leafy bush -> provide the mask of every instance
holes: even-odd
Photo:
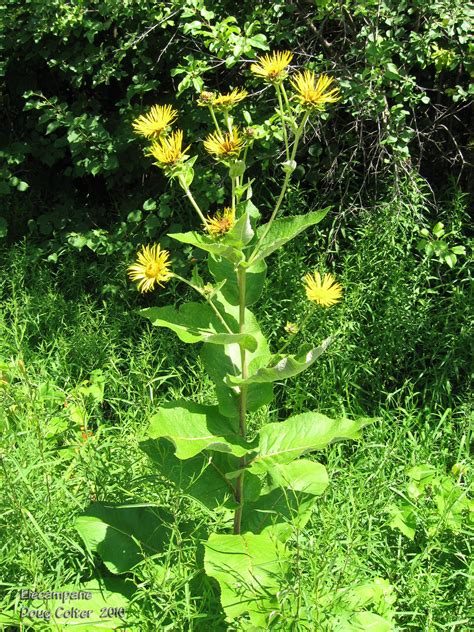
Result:
[[[308,62],[317,70],[335,70],[341,79],[346,107],[324,129],[316,127],[299,161],[298,173],[303,189],[337,200],[345,211],[355,210],[377,190],[382,193],[385,186],[417,165],[434,186],[450,171],[461,173],[469,158],[467,101],[472,91],[468,7],[462,0],[411,3],[365,0],[271,3],[244,2],[238,6],[226,0],[210,3],[200,0],[166,2],[97,0],[87,5],[55,0],[51,2],[0,2],[2,22],[4,128],[2,134],[4,164],[1,171],[0,193],[4,198],[0,234],[14,240],[29,232],[55,260],[66,247],[86,247],[100,254],[128,249],[138,229],[158,238],[171,223],[189,219],[177,191],[170,191],[158,172],[142,178],[146,163],[128,125],[143,104],[165,100],[177,86],[181,102],[190,113],[186,126],[198,135],[203,125],[203,111],[195,105],[196,94],[203,89],[234,85],[237,70],[246,68],[249,59],[269,47],[297,49],[296,66]],[[254,120],[255,111],[250,107],[245,121],[261,125],[261,133],[269,139],[257,157],[267,176],[273,174],[272,153],[281,138],[273,123],[273,111],[268,107],[265,120]],[[220,186],[209,163],[203,165],[199,180]],[[155,199],[157,213],[135,220],[148,199]],[[173,218],[161,207],[162,196],[172,202]],[[257,204],[274,192],[272,188],[256,192]],[[105,230],[99,241],[89,235],[90,230]],[[196,193],[206,199],[207,185]]]

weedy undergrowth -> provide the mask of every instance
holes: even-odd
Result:
[[[172,255],[157,244],[143,246],[128,274],[142,292],[148,292],[171,281],[188,285],[201,300],[174,306],[146,308],[141,313],[156,326],[171,329],[185,343],[202,343],[201,361],[215,385],[216,404],[209,405],[181,399],[164,404],[150,420],[147,440],[140,446],[153,462],[158,474],[210,512],[221,511],[223,530],[205,535],[203,570],[220,585],[221,604],[229,621],[238,621],[246,614],[257,629],[279,626],[281,611],[279,593],[291,564],[291,540],[295,531],[304,527],[318,498],[328,486],[328,474],[324,465],[304,456],[337,440],[359,438],[361,429],[373,419],[332,419],[316,411],[302,412],[283,421],[264,423],[255,434],[248,431],[249,416],[272,403],[275,384],[309,369],[332,341],[329,337],[316,347],[302,343],[297,354],[285,354],[286,344],[304,333],[305,326],[318,310],[331,307],[342,299],[342,287],[330,273],[307,272],[302,285],[309,303],[298,322],[287,324],[288,341],[272,352],[251,308],[259,301],[265,281],[268,257],[299,234],[322,221],[330,208],[284,218],[279,214],[296,162],[297,150],[308,121],[339,100],[339,90],[332,78],[304,69],[291,77],[291,92],[286,86],[292,54],[282,51],[261,57],[250,69],[275,92],[286,156],[281,165],[281,188],[268,222],[261,223],[261,214],[252,201],[252,187],[259,183],[246,177],[248,153],[256,139],[253,128],[238,129],[232,112],[249,94],[239,87],[225,94],[202,92],[198,104],[208,107],[215,129],[204,141],[204,147],[227,172],[230,181],[228,206],[212,215],[201,209],[192,192],[196,156],[191,156],[182,130],[170,130],[179,115],[170,105],[157,105],[134,121],[134,131],[151,141],[147,152],[167,177],[180,185],[200,219],[202,229],[168,236],[176,241],[206,251],[211,283],[206,282],[195,268],[190,280],[173,271]],[[95,503],[78,519],[77,528],[89,549],[98,553],[112,573],[126,573],[143,558],[163,550],[172,537],[168,509],[148,505],[121,507]],[[380,630],[391,629],[388,620],[366,610],[351,623]],[[299,627],[307,630],[297,594],[285,594],[285,608]],[[350,599],[337,620],[342,624],[352,615]]]

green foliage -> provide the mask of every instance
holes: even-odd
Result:
[[[213,468],[205,454],[183,461],[175,458],[173,445],[165,439],[145,442],[162,452],[153,461],[137,447],[157,407],[170,400],[187,399],[214,404],[212,385],[191,346],[185,345],[171,332],[163,328],[162,335],[135,311],[150,302],[125,291],[123,270],[114,266],[94,268],[89,259],[67,252],[54,274],[47,263],[39,263],[31,275],[30,253],[22,247],[2,251],[0,331],[0,395],[1,443],[0,484],[3,506],[0,519],[4,546],[0,552],[2,576],[9,578],[1,593],[2,624],[18,625],[17,592],[23,588],[79,590],[98,568],[97,558],[91,558],[73,525],[80,513],[92,502],[163,507],[172,512],[172,539],[157,557],[144,552],[142,561],[119,579],[137,587],[125,615],[132,631],[165,627],[227,630],[219,604],[218,587],[195,573],[202,564],[194,539],[206,540],[209,531],[228,533],[232,497],[224,478],[214,509],[187,499],[186,486],[201,486],[203,497],[210,496],[214,477],[207,476]],[[439,396],[445,389],[443,372],[429,359],[437,349],[451,350],[450,365],[462,368],[466,344],[453,346],[466,318],[464,300],[453,302],[438,284],[437,293],[424,296],[433,309],[425,326],[431,336],[416,341],[418,362],[426,361],[426,373],[415,382],[420,365],[410,359],[402,370],[394,352],[401,330],[386,326],[384,336],[371,337],[376,318],[368,326],[358,310],[359,292],[347,292],[343,311],[361,323],[352,333],[359,352],[357,362],[350,346],[338,347],[338,337],[318,362],[318,372],[307,371],[287,383],[270,412],[273,419],[298,413],[308,402],[332,417],[358,417],[365,408],[383,418],[365,429],[363,442],[331,444],[316,455],[324,465],[332,482],[316,502],[303,491],[291,491],[268,479],[259,497],[251,501],[242,521],[245,531],[257,534],[278,526],[291,552],[291,566],[278,594],[279,628],[330,629],[369,611],[399,626],[423,629],[430,622],[468,629],[472,588],[469,582],[469,531],[466,519],[457,535],[444,527],[439,536],[425,536],[424,515],[435,508],[429,496],[419,497],[417,534],[414,542],[388,527],[387,505],[401,505],[406,492],[407,468],[429,462],[465,490],[472,482],[469,449],[469,400],[460,383],[452,382],[451,409],[442,408]],[[319,236],[309,232],[306,239],[295,240],[282,257],[276,252],[269,270],[270,280],[256,311],[271,342],[280,337],[284,323],[297,312],[296,287],[303,268],[296,263]],[[394,267],[395,252],[381,229],[383,216],[375,223],[364,223],[358,233],[360,265],[370,265],[373,249],[379,247],[379,275]],[[84,411],[91,436],[85,441],[79,423],[68,422],[68,429],[43,442],[43,454],[37,432],[37,419],[47,426],[52,416],[67,416],[74,402]],[[345,257],[345,285],[359,286],[362,273],[351,242],[338,233],[339,256]],[[362,370],[368,346],[376,356],[388,345],[384,371],[373,377],[370,399]],[[327,312],[325,321],[312,320],[307,332],[315,341],[338,327],[341,308]],[[456,231],[463,213],[448,191],[439,218]],[[102,370],[103,403],[77,391],[92,386],[92,370]],[[367,285],[372,312],[385,315],[389,298],[380,299],[371,282]],[[453,271],[443,265],[441,274],[463,289],[466,270],[462,262]],[[394,278],[394,290],[408,296],[413,277],[406,274]],[[391,374],[397,374],[399,392],[387,398],[382,387]],[[163,291],[165,301],[193,299],[170,287]],[[335,400],[339,374],[354,376]],[[415,270],[422,260],[414,247],[407,263]],[[103,283],[120,286],[120,293],[103,295]],[[416,328],[417,310],[399,326]],[[316,463],[311,454],[295,460],[291,464]],[[289,520],[274,526],[272,519],[286,511]],[[120,592],[115,578],[104,577],[113,592]],[[401,236],[398,266],[407,259]],[[188,366],[184,372],[177,372],[185,350]],[[261,419],[258,413],[249,425],[257,430]],[[108,606],[114,603],[112,594],[104,593]],[[228,459],[225,453],[212,452],[213,457]],[[247,489],[249,499],[255,498],[256,489]],[[217,510],[228,498],[229,509]],[[378,577],[390,578],[391,589]],[[417,243],[418,229],[409,233]],[[416,384],[403,386],[404,377]],[[456,475],[448,474],[457,462]],[[238,461],[225,467],[238,469]],[[386,282],[383,274],[377,292]]]
[[[322,138],[312,138],[295,171],[310,196],[316,187],[326,190],[326,202],[351,204],[359,191],[369,194],[387,184],[386,176],[399,178],[416,159],[434,187],[468,162],[468,122],[466,104],[472,92],[472,52],[470,48],[470,15],[465,2],[421,1],[411,8],[404,3],[383,2],[375,12],[372,0],[316,3],[232,3],[226,0],[211,3],[193,0],[165,2],[108,0],[94,3],[91,10],[62,1],[20,3],[14,0],[0,3],[2,23],[2,101],[6,110],[0,178],[0,193],[5,197],[1,216],[9,225],[8,239],[15,240],[31,230],[42,254],[56,260],[68,249],[89,247],[99,255],[124,254],[144,230],[154,240],[169,229],[169,200],[177,212],[171,232],[179,232],[189,219],[177,194],[157,175],[141,178],[148,159],[144,159],[133,137],[130,122],[145,105],[163,101],[177,87],[181,109],[188,111],[183,125],[193,133],[206,127],[206,109],[196,107],[195,95],[206,87],[224,89],[235,84],[235,70],[245,68],[248,60],[269,49],[290,49],[298,51],[293,64],[297,66],[309,59],[317,71],[335,69],[344,91],[345,113],[334,117]],[[241,125],[249,125],[261,145],[257,156],[267,177],[274,173],[274,151],[283,138],[265,92],[261,98],[264,117],[250,104],[241,115]],[[209,163],[201,165],[196,197],[214,205],[217,198],[209,199],[210,182],[220,189],[220,177]],[[131,220],[147,200],[155,200],[156,208],[147,219]],[[257,205],[262,205],[272,190],[255,190]]]
[[[82,582],[79,586],[75,584],[61,586],[55,591],[47,590],[38,592],[50,593],[52,592],[74,594],[81,593],[81,598],[76,598],[72,601],[52,598],[38,599],[25,599],[19,612],[5,611],[0,614],[0,623],[7,625],[20,626],[29,625],[37,629],[45,630],[52,629],[52,625],[65,629],[73,628],[81,630],[119,629],[127,617],[127,625],[136,623],[137,619],[132,615],[128,617],[133,590],[131,586],[121,579],[109,577]]]
[[[259,627],[268,627],[269,622],[268,615],[277,605],[276,595],[279,589],[279,579],[285,572],[288,562],[288,553],[279,541],[266,534],[255,535],[251,533],[240,535],[211,534],[205,546],[204,566],[207,574],[217,580],[220,586],[222,606],[229,620],[237,620],[243,613],[248,613],[252,624]]]
[[[237,385],[237,386],[275,382],[281,379],[286,379],[297,375],[311,366],[321,355],[328,347],[331,339],[327,338],[319,347],[313,348],[309,345],[303,345],[296,356],[286,356],[279,354],[270,357],[268,365],[258,369],[255,373],[246,378],[231,375],[226,378],[229,385]]]
[[[451,411],[466,396],[470,354],[468,241],[461,193],[444,201],[438,185],[454,172],[462,184],[469,144],[467,103],[473,89],[469,10],[463,2],[382,3],[323,0],[313,3],[160,2],[107,0],[91,3],[0,1],[4,122],[2,141],[0,240],[14,241],[28,233],[27,250],[5,269],[0,317],[0,418],[5,506],[1,520],[9,550],[2,549],[7,589],[1,624],[37,626],[32,618],[22,622],[12,608],[16,588],[26,584],[97,588],[95,554],[103,559],[105,573],[125,573],[137,587],[138,620],[123,582],[104,577],[93,606],[126,606],[128,628],[227,629],[213,583],[195,574],[203,565],[195,540],[205,541],[204,568],[218,582],[224,613],[244,629],[257,626],[279,629],[388,630],[396,627],[466,626],[469,519],[469,471],[461,457],[469,440],[464,409]],[[237,223],[223,238],[215,239],[191,230],[181,190],[154,172],[143,178],[145,164],[129,123],[149,105],[177,92],[185,135],[197,138],[208,130],[207,109],[196,107],[196,94],[208,86],[224,91],[238,82],[237,72],[263,50],[298,50],[292,63],[340,75],[345,107],[306,129],[307,147],[290,158],[282,120],[290,137],[296,130],[290,116],[276,113],[266,91],[249,84],[257,99],[231,118],[244,129],[254,154],[229,166],[235,184]],[[172,264],[208,304],[184,302],[181,308],[146,306],[142,313],[159,331],[127,314],[137,298],[125,289],[117,261],[128,257],[136,242],[161,238],[165,248],[184,245]],[[303,300],[299,279],[309,266],[341,269],[346,293],[341,308],[306,323],[307,346],[282,332],[287,319],[300,322]],[[195,198],[207,215],[226,202],[220,167],[201,160],[186,165],[177,184],[194,187]],[[381,407],[386,427],[368,427],[369,444],[347,449],[335,440],[358,437],[367,408],[377,415]],[[265,225],[281,172],[291,180],[287,199]],[[246,389],[249,435],[238,437],[241,389]],[[200,355],[188,347],[189,372],[179,373],[183,349],[179,342],[204,343]],[[414,163],[435,189],[434,203],[419,183]],[[338,334],[318,363],[318,371],[306,371],[326,348],[325,339],[337,329]],[[409,538],[397,537],[384,523],[388,495],[393,527]],[[43,256],[58,266],[56,280],[38,262]],[[393,588],[374,574],[390,577],[402,603],[396,616]],[[241,508],[241,532],[230,535],[232,516]],[[76,514],[92,502],[77,522],[84,546],[72,527]],[[426,464],[409,469],[409,486],[403,479],[407,460]],[[173,520],[186,514],[191,532]],[[460,470],[449,476],[455,449]],[[283,257],[276,249],[296,236]],[[183,296],[167,288],[163,301]],[[330,474],[338,482],[325,494]],[[210,274],[201,270],[206,254]]]
[[[271,226],[262,225],[256,235],[261,239],[258,255],[253,259],[256,261],[263,259],[308,228],[322,221],[330,209],[329,207],[324,210],[312,212],[305,215],[281,219],[274,221]]]
[[[438,222],[433,226],[432,235],[427,228],[422,228],[419,233],[424,237],[418,241],[417,248],[422,252],[424,252],[427,258],[437,257],[440,263],[445,263],[452,269],[457,262],[457,255],[466,255],[466,250],[464,246],[460,245],[450,245],[446,240],[452,233],[446,232],[443,222]]]
[[[175,445],[175,455],[180,459],[188,459],[205,450],[213,450],[232,454],[236,456],[242,456],[252,450],[251,445],[245,443],[238,435],[238,429],[229,419],[219,414],[217,406],[204,406],[190,402],[171,402],[160,409],[158,413],[151,418],[148,434],[153,439],[165,437]]]
[[[252,471],[260,473],[270,471],[274,465],[290,463],[307,452],[323,448],[333,441],[343,439],[358,439],[360,435],[359,430],[374,420],[362,419],[354,421],[348,419],[334,420],[318,413],[308,412],[290,418],[283,422],[271,423],[264,426],[259,434],[259,441],[257,455],[249,462],[249,466]]]
[[[131,506],[119,507],[97,503],[92,505],[77,519],[76,527],[90,552],[97,552],[106,566],[112,573],[121,574],[129,571],[142,560],[144,555],[156,555],[161,552],[165,542],[170,538],[171,533],[167,525],[170,521],[171,516],[166,510],[141,506],[135,507]]]
[[[142,315],[147,318],[156,326],[166,327],[174,331],[182,341],[189,343],[205,342],[220,345],[240,344],[247,350],[254,352],[257,348],[257,339],[248,333],[226,333],[226,329],[216,317],[215,313],[210,307],[196,303],[186,303],[181,306],[179,311],[170,306],[159,308],[148,308],[141,311]]]
[[[458,535],[463,529],[472,530],[470,525],[474,524],[474,502],[469,496],[470,489],[463,486],[460,479],[455,480],[455,475],[459,474],[461,479],[465,473],[465,469],[462,464],[454,464],[450,476],[441,473],[427,463],[411,468],[407,473],[409,481],[404,491],[404,495],[408,502],[389,507],[388,510],[392,517],[389,524],[393,528],[399,529],[404,535],[413,540],[419,522],[428,538],[439,537],[446,529]]]

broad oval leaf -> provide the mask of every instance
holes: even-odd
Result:
[[[254,231],[252,227],[250,217],[248,212],[244,212],[237,220],[235,224],[223,238],[223,242],[227,244],[232,245],[238,248],[242,248],[250,242],[254,236]]]
[[[314,412],[309,412],[293,416],[283,422],[272,423],[268,424],[261,429],[259,435],[259,445],[257,449],[257,454],[250,463],[250,469],[255,473],[262,473],[271,470],[275,465],[290,463],[303,454],[312,451],[323,448],[333,441],[344,439],[358,439],[360,435],[360,430],[369,423],[373,423],[376,419],[363,418],[356,420],[344,419],[332,419],[322,414]]]
[[[221,257],[217,257],[210,255],[208,261],[209,270],[217,282],[225,281],[221,291],[226,300],[230,304],[235,306],[239,305],[239,290],[236,271],[233,265]],[[246,307],[254,304],[260,297],[265,283],[267,268],[265,261],[261,260],[246,269]]]
[[[252,624],[267,629],[270,614],[277,605],[276,596],[284,579],[288,566],[289,552],[279,540],[266,533],[259,534],[247,533],[242,535],[211,534],[205,545],[204,566],[207,575],[216,579],[220,585],[222,606],[228,618],[233,620],[245,613],[249,614]]]
[[[331,341],[330,336],[318,347],[313,348],[309,345],[304,345],[298,354],[293,356],[286,356],[276,355],[271,357],[268,366],[260,368],[246,379],[243,379],[239,376],[234,376],[230,375],[226,376],[226,383],[230,385],[237,386],[247,384],[266,383],[289,378],[295,376],[311,366],[327,348]],[[252,374],[254,367],[249,363],[249,370]]]
[[[328,485],[329,481],[326,468],[320,463],[306,459],[298,459],[287,464],[276,464],[269,473],[273,485],[308,494],[315,495],[319,495],[323,494]]]
[[[154,326],[166,327],[174,331],[183,342],[190,343],[206,342],[219,345],[234,344],[242,345],[246,349],[253,352],[257,347],[257,340],[250,334],[228,334],[209,305],[202,303],[191,302],[182,305],[179,310],[171,306],[146,308],[140,311],[141,315],[149,319]]]
[[[305,230],[309,227],[322,221],[329,211],[331,207],[326,207],[325,209],[311,212],[305,215],[301,215],[274,220],[268,232],[259,247],[255,257],[254,262],[263,259]],[[257,236],[258,237],[265,233],[267,224],[258,227]]]
[[[232,482],[226,477],[227,473],[239,468],[239,458],[227,453],[216,452],[208,453],[202,452],[187,460],[181,460],[176,457],[172,445],[166,440],[150,440],[140,443],[140,448],[147,454],[160,474],[169,481],[184,495],[198,503],[203,507],[211,510],[223,506],[233,510],[237,505],[234,498],[235,490]],[[259,496],[261,488],[260,478],[248,472],[244,479],[244,497],[250,501],[256,500]]]
[[[206,370],[216,385],[216,392],[219,403],[219,409],[222,414],[229,417],[235,417],[239,410],[239,388],[228,384],[224,381],[227,374],[237,376],[241,374],[241,361],[240,346],[233,344],[218,347],[204,343],[201,352],[201,356]],[[245,309],[245,333],[251,334],[257,341],[257,350],[247,353],[247,361],[254,366],[256,371],[260,366],[264,366],[269,362],[270,354],[268,344],[259,327],[257,320],[250,310]],[[272,384],[250,384],[247,393],[247,410],[253,411],[270,402],[273,396]],[[238,319],[238,312],[239,308],[228,303],[222,294],[217,293],[215,301],[216,305],[229,321]]]
[[[205,449],[209,449],[241,456],[248,453],[252,448],[251,444],[246,443],[236,432],[238,428],[238,420],[231,421],[231,419],[220,414],[217,406],[206,406],[182,400],[164,404],[151,419],[148,431],[149,437],[153,439],[166,438],[174,444],[176,457],[180,459],[189,459]]]
[[[279,486],[269,492],[264,494],[254,501],[249,499],[244,504],[241,527],[242,532],[262,533],[269,532],[283,542],[287,541],[297,529],[303,529],[309,520],[314,506],[317,500],[315,495],[286,489]],[[248,475],[247,471],[244,480]]]
[[[171,530],[174,520],[173,515],[164,509],[145,506],[117,506],[100,503],[93,503],[76,521],[76,528],[90,551],[97,552],[107,567],[111,572],[120,574],[130,570],[147,556],[155,555],[164,551],[171,536]]]

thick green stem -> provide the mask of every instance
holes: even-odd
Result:
[[[281,84],[281,91],[284,98],[285,103],[287,110],[287,114],[291,119],[291,127],[294,132],[297,128],[291,105],[288,98],[285,87],[283,81]]]
[[[236,182],[237,178],[235,177],[231,177],[232,194],[232,209],[235,213],[236,205]]]
[[[292,172],[288,169],[286,172],[281,191],[271,217],[257,243],[249,259],[249,266],[254,261],[260,247],[267,235],[275,218],[277,215],[284,198]],[[309,112],[304,114],[304,115],[296,132],[292,150],[289,162],[294,161],[299,141],[303,131],[304,127],[309,116]]]
[[[275,84],[276,91],[279,105],[279,111],[282,125],[285,147],[286,160],[290,160],[290,153],[289,149],[288,136],[285,119],[285,113],[283,105],[281,87],[277,84]]]
[[[209,110],[217,131],[221,132],[221,128],[220,127],[213,108],[212,106],[209,106]]]
[[[232,126],[231,117],[229,116],[229,112],[226,108],[226,110],[224,110],[224,115],[225,119],[229,134],[232,134]]]
[[[240,534],[241,528],[241,522],[244,499],[244,487],[243,489],[246,461],[245,456],[240,459],[239,467],[242,470],[236,481],[235,499],[239,506],[235,509],[234,521],[234,534]],[[245,309],[246,287],[246,269],[241,267],[238,270],[239,298],[239,332],[244,334],[245,326]],[[247,385],[240,386],[239,403],[239,432],[243,439],[246,439],[246,419],[247,397]],[[248,371],[245,348],[241,345],[240,347],[241,365],[241,375],[244,380],[248,377]]]
[[[192,205],[198,214],[203,223],[206,228],[207,225],[207,221],[199,206],[196,201],[191,192],[184,179],[180,177],[179,180],[181,185]]]

